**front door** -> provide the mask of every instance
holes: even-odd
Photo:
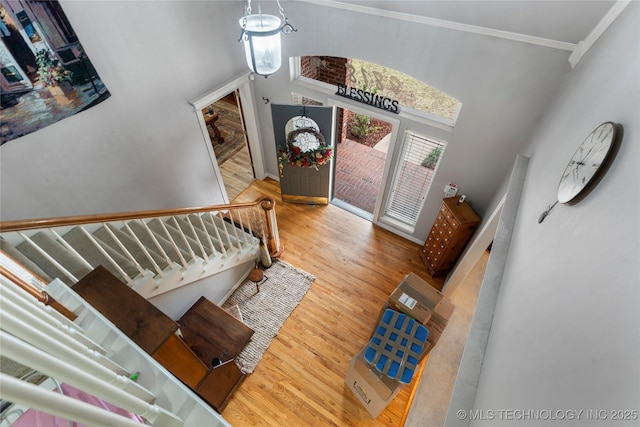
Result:
[[[272,104],[272,118],[279,164],[281,192],[283,201],[289,202],[313,204],[328,204],[331,198],[331,193],[334,166],[335,146],[335,108],[313,106]]]

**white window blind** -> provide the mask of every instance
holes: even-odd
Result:
[[[385,215],[412,226],[415,226],[434,175],[445,148],[446,144],[409,131],[406,131],[401,153],[398,161],[390,195],[385,210]]]
[[[322,102],[295,92],[292,92],[292,103],[298,105],[318,105],[320,106],[324,104]]]

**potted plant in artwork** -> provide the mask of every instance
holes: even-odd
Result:
[[[51,92],[55,95],[56,90],[51,90],[53,88],[57,88],[61,93],[65,93],[72,89],[71,81],[72,79],[72,72],[61,65],[58,59],[52,57],[49,51],[43,48],[36,53],[36,62],[38,66],[38,76],[44,87],[50,88]]]

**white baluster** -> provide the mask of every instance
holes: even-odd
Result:
[[[208,212],[209,216],[210,216],[216,238],[216,239],[220,244],[222,254],[226,257],[227,253],[227,251],[223,241],[220,235],[218,227],[215,221],[215,215],[211,212],[212,211]],[[227,238],[229,237],[227,233]]]
[[[4,301],[9,301],[17,306],[21,306],[26,308],[29,313],[41,320],[47,322],[52,326],[90,348],[106,355],[106,351],[99,345],[84,335],[84,331],[77,325],[49,306],[45,305],[22,289],[10,283],[6,283],[4,276],[0,282],[2,285],[2,297]],[[27,309],[33,306],[34,310]]]
[[[148,251],[145,245],[141,242],[137,236],[130,227],[126,221],[124,221],[124,228],[128,231],[129,235],[133,238],[140,249],[141,249],[156,271],[157,274],[161,277],[164,275],[162,270]]]
[[[131,394],[131,396],[148,403],[155,401],[155,396],[139,384],[131,380],[126,376],[117,374],[83,355],[61,345],[59,349],[54,353],[42,350],[27,341],[23,341],[23,336],[16,337],[2,330],[0,334],[1,352],[3,356],[7,357],[60,381],[66,382],[101,398],[93,389],[93,383],[99,382],[116,390],[109,390],[119,395]],[[117,402],[105,397],[105,399],[117,405]]]
[[[246,221],[246,227],[248,231],[245,232],[245,241],[247,244],[247,240],[251,240],[251,238],[253,235],[253,227],[250,216],[249,215],[248,209],[243,209],[241,213],[245,213],[244,214]],[[249,236],[246,235],[248,234]]]
[[[239,210],[237,214],[237,219],[238,217],[239,225],[235,228],[239,228],[241,230],[241,234],[244,242],[245,247],[247,244],[247,237],[244,224],[243,223],[242,215],[242,211]]]
[[[45,292],[46,284],[42,279],[26,268],[4,252],[0,250],[0,265],[26,283],[30,284],[37,289]]]
[[[62,237],[55,229],[49,229],[50,232],[55,236],[57,241],[61,244],[77,257],[85,266],[91,270],[95,269],[91,264],[68,243]]]
[[[211,237],[206,227],[202,218],[201,214],[196,214],[198,218],[199,222],[202,227],[202,229],[205,234],[208,243],[212,249],[213,255],[214,256],[216,255],[218,251],[217,250],[211,239]]]
[[[136,221],[142,225],[145,230],[154,243],[157,249],[169,265],[171,265],[173,262],[157,239],[155,233],[150,229],[145,221],[140,219]]]
[[[185,245],[191,256],[194,260],[196,259],[196,255],[188,241],[187,236],[185,235],[180,227],[176,217],[172,215],[173,222],[175,223],[175,227],[179,233],[182,238]]]
[[[185,215],[185,219],[193,235],[193,237],[197,244],[202,254],[204,259],[208,261],[209,260],[209,256],[206,252],[194,227],[190,219],[189,215]]]
[[[100,364],[115,372],[122,374],[127,373],[125,369],[100,353],[101,348],[97,351],[72,338],[43,320],[39,319],[28,310],[8,300],[3,302],[0,314],[0,322],[2,329],[14,335],[19,336],[33,345],[53,354],[57,354],[61,358],[65,357],[65,349],[73,350],[75,353],[86,355]]]
[[[241,242],[239,237],[238,234],[238,227],[237,227],[233,218],[233,214],[231,210],[229,211],[228,212],[229,218],[231,222],[232,228],[237,245],[238,249],[241,250],[242,248]]]
[[[18,231],[17,233],[30,245],[57,268],[74,283],[79,280],[70,272],[58,262],[48,254],[48,253],[22,232]]]
[[[230,248],[232,248],[235,246],[232,239],[228,229],[224,220],[223,213],[221,212],[217,212],[217,214],[216,218],[218,218],[222,225],[222,230],[223,230]]]
[[[182,264],[184,268],[188,267],[188,263],[185,258],[184,258],[180,249],[177,245],[173,238],[171,234],[168,230],[164,221],[163,222],[161,218],[157,218],[166,236],[172,244],[180,259],[181,264]],[[192,250],[190,253],[193,254]]]
[[[133,286],[133,281],[128,275],[120,266],[106,251],[95,238],[92,234],[87,231],[83,226],[80,226],[80,229],[83,233],[94,245],[103,256],[105,256],[112,266],[120,273],[122,277],[126,278],[127,282],[129,286]]]
[[[139,273],[143,275],[145,274],[145,270],[139,263],[135,258],[129,251],[122,242],[115,234],[111,229],[108,224],[103,224],[104,228],[110,236],[115,242],[122,252],[134,265],[138,269]]]
[[[0,394],[3,399],[29,407],[66,419],[73,420],[80,423],[96,427],[140,427],[140,423],[84,402],[60,394],[17,379],[3,373],[0,377]]]

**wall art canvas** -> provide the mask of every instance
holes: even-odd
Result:
[[[98,75],[58,1],[50,0],[0,0],[0,80],[1,88],[0,145],[38,130],[94,106],[108,98],[110,94]]]

